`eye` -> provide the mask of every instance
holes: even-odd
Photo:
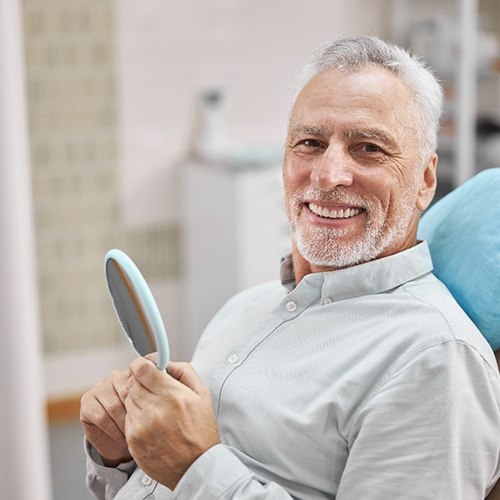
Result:
[[[352,155],[361,163],[380,163],[385,161],[389,155],[387,151],[380,146],[375,143],[367,142],[362,142],[353,145],[351,151]]]
[[[378,146],[374,144],[370,143],[365,143],[364,145],[363,143],[359,149],[363,152],[368,153],[374,153],[383,152],[381,148]]]
[[[310,139],[304,139],[297,142],[295,146],[295,149],[300,151],[307,152],[314,152],[322,149],[326,149],[322,142],[318,140],[308,138]]]
[[[313,148],[322,146],[320,142],[316,140],[312,139],[307,139],[303,141],[300,143],[307,147],[311,147]]]

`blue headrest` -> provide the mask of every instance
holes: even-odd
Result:
[[[494,350],[500,349],[500,168],[491,168],[483,171],[475,176],[440,200],[425,213],[420,223],[419,238],[428,241],[434,266],[434,273],[448,288],[458,302],[483,334]]]

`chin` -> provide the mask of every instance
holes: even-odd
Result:
[[[310,244],[305,244],[300,237],[296,241],[296,245],[299,252],[306,261],[315,266],[335,269],[348,267],[360,264],[376,258],[378,254],[378,250],[361,242],[340,245],[337,243],[334,247],[323,245],[313,246]],[[368,247],[371,251],[367,251]]]

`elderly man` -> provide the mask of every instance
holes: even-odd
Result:
[[[493,353],[479,332],[433,273],[427,244],[416,239],[419,216],[433,198],[436,182],[436,139],[443,93],[431,72],[405,51],[375,38],[359,37],[337,41],[317,53],[291,111],[283,168],[287,212],[292,232],[292,253],[282,261],[282,284],[268,283],[237,295],[220,310],[203,334],[191,363],[170,363],[167,374],[142,357],[133,361],[128,371],[115,371],[83,397],[81,416],[87,439],[88,485],[98,498],[213,499],[386,499],[472,500],[485,498],[499,476],[500,441],[490,437],[500,434],[500,381]]]

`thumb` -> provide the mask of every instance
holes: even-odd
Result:
[[[207,393],[207,389],[206,387],[197,373],[190,363],[184,362],[169,362],[167,369],[168,374],[195,392],[200,395]]]

